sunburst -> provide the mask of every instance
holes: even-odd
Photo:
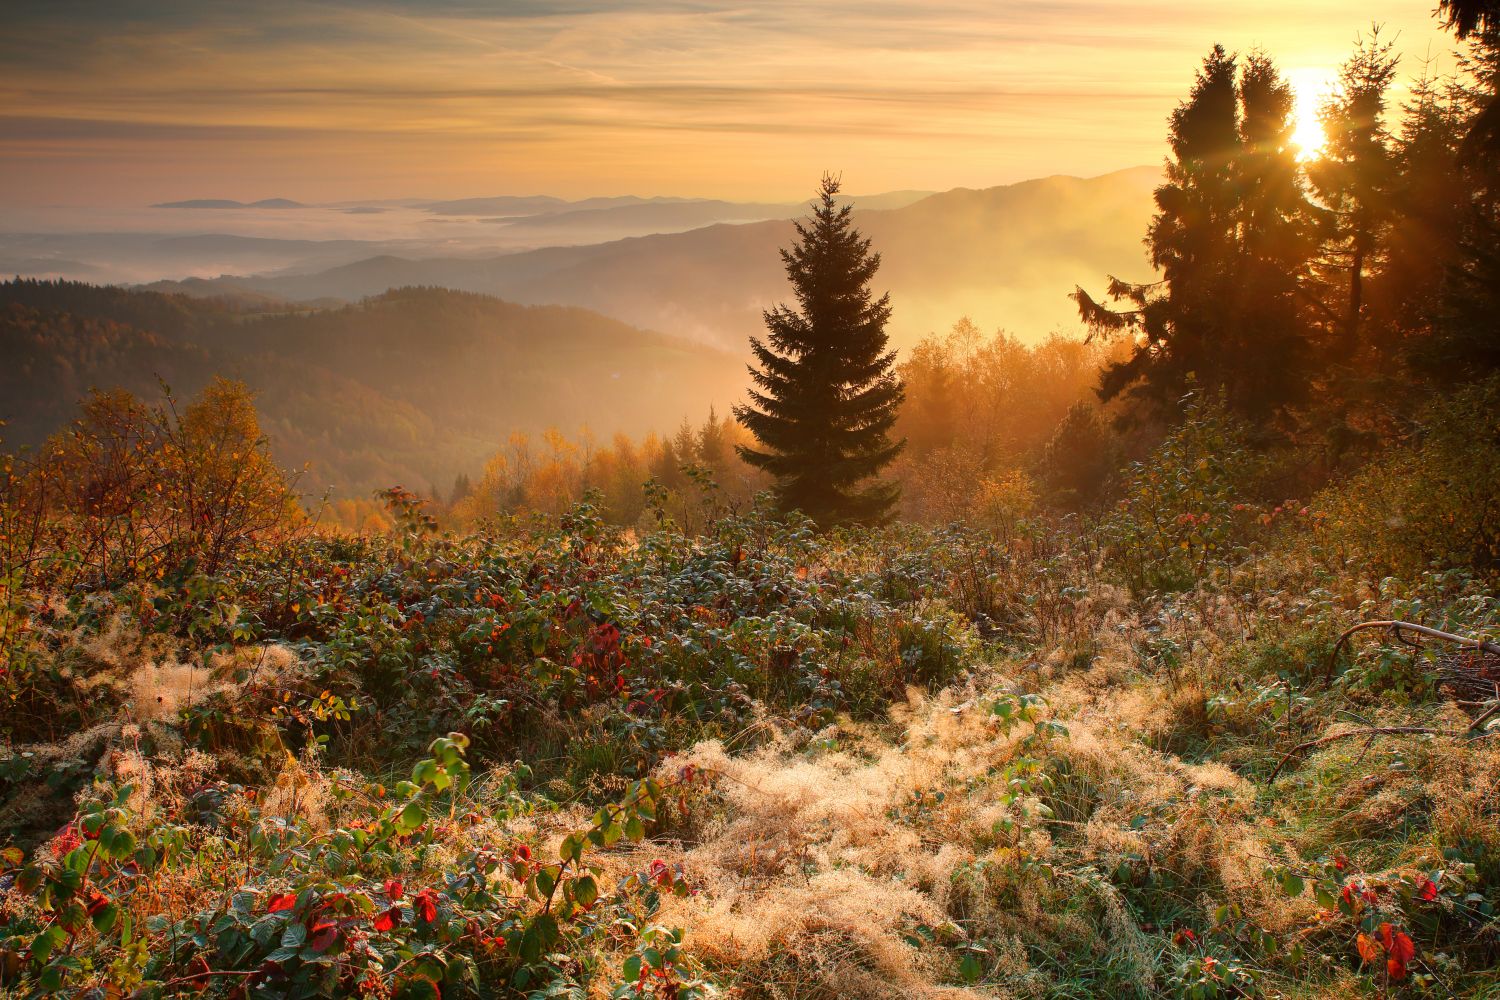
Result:
[[[1293,143],[1298,147],[1298,158],[1304,161],[1314,159],[1321,155],[1326,141],[1326,136],[1320,117],[1321,108],[1334,86],[1335,74],[1330,70],[1318,68],[1306,68],[1287,73],[1295,95]]]

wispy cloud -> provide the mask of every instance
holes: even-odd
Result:
[[[523,189],[575,194],[626,190],[783,198],[797,193],[823,166],[839,166],[863,188],[992,184],[1045,172],[1093,173],[1159,158],[1164,117],[1187,86],[1196,61],[1212,43],[1265,48],[1290,69],[1330,68],[1374,17],[1402,31],[1402,47],[1415,53],[1445,45],[1414,0],[1264,1],[1255,5],[1077,0],[810,0],[657,0],[364,0],[230,2],[226,0],[11,0],[0,56],[7,68],[0,134],[0,181],[20,196],[53,198],[97,188],[144,200],[203,194],[239,197],[490,193]],[[112,156],[129,167],[127,183],[99,176]]]

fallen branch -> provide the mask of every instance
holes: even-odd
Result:
[[[1427,735],[1460,736],[1464,733],[1450,730],[1440,730],[1427,727],[1409,726],[1391,726],[1389,727],[1372,727],[1350,730],[1308,741],[1298,745],[1285,755],[1273,771],[1267,783],[1273,783],[1286,765],[1294,758],[1307,751],[1342,739],[1362,736],[1373,737],[1383,735]]]
[[[1441,639],[1477,649],[1488,654],[1500,656],[1500,645],[1483,639],[1476,639],[1455,634],[1413,623],[1397,620],[1378,620],[1361,623],[1350,628],[1343,633],[1336,642],[1330,655],[1325,673],[1327,677],[1331,679],[1338,655],[1344,645],[1355,633],[1366,629],[1377,628],[1388,629],[1400,640],[1404,631]]]

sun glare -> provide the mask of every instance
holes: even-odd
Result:
[[[1325,132],[1319,116],[1321,107],[1333,87],[1334,76],[1331,71],[1320,69],[1304,69],[1291,71],[1289,75],[1295,96],[1293,142],[1299,147],[1298,158],[1305,161],[1317,158],[1321,154],[1326,141]]]

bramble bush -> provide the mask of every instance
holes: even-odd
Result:
[[[1330,487],[1316,502],[1327,515],[1317,540],[1320,551],[1333,566],[1377,581],[1386,576],[1413,577],[1426,570],[1463,567],[1492,582],[1500,575],[1500,482],[1493,471],[1500,466],[1500,377],[1493,377],[1433,402],[1419,416],[1410,441],[1391,449],[1346,481]]]
[[[1248,430],[1230,413],[1222,397],[1198,395],[1186,404],[1181,422],[1146,460],[1132,464],[1123,497],[1101,525],[1108,562],[1136,592],[1188,590],[1237,558],[1261,523],[1262,511],[1251,501],[1250,486],[1257,476],[1260,460],[1248,445]]]

